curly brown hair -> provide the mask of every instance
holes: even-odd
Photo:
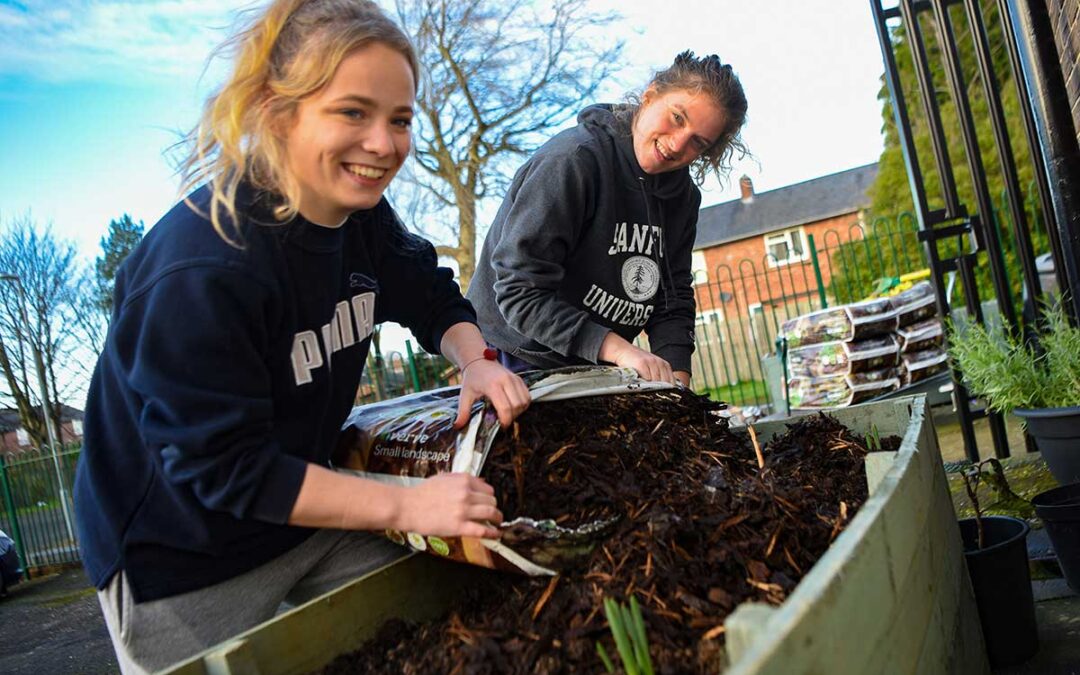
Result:
[[[748,104],[741,84],[730,64],[723,64],[718,56],[714,54],[698,58],[693,51],[687,50],[677,55],[672,65],[655,73],[650,82],[643,92],[628,94],[621,116],[631,129],[642,106],[642,99],[646,92],[661,94],[674,90],[683,90],[707,95],[726,115],[726,126],[719,138],[690,165],[695,181],[700,185],[711,170],[723,182],[731,170],[735,153],[741,158],[751,155],[740,134],[746,120]]]

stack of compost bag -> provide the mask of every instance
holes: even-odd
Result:
[[[898,325],[896,333],[900,346],[900,369],[901,386],[907,386],[921,381],[947,368],[947,355],[944,348],[944,329],[941,320],[937,316],[934,291],[929,282],[921,282],[907,290],[889,298],[897,314]]]
[[[932,286],[924,281],[892,297],[878,298],[816,311],[785,322],[780,330],[788,345],[787,365],[789,405],[793,408],[816,409],[851,405],[877,397],[926,378],[945,367],[945,354],[942,349],[943,333],[940,320],[936,317],[935,298]]]

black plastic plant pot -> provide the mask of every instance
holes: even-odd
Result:
[[[982,518],[985,545],[979,550],[976,519],[962,519],[959,523],[967,566],[974,590],[980,620],[991,667],[996,668],[1020,664],[1032,657],[1038,649],[1038,638],[1026,543],[1026,536],[1030,528],[1024,520],[1006,516],[986,516]]]
[[[1080,592],[1080,482],[1048,490],[1034,497],[1032,503],[1048,534],[1069,587],[1075,591]]]
[[[1028,433],[1034,438],[1037,446],[1051,473],[1060,485],[1066,485],[1080,481],[1080,406],[1069,407],[1034,409],[1014,409],[1013,413],[1025,421]]]

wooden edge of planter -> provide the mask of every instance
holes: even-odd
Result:
[[[477,574],[476,568],[439,559],[431,555],[413,553],[293,609],[279,615],[231,639],[163,671],[172,675],[256,675],[260,673],[308,673],[327,664],[339,655],[355,650],[365,641],[373,636],[385,621],[392,618],[426,619],[438,615],[452,598],[465,587],[467,576]]]
[[[896,406],[864,410],[859,406],[829,412],[857,432],[866,434],[873,424],[883,436],[904,429],[902,444],[891,460],[873,457],[867,474],[872,493],[853,520],[780,608],[757,604],[740,605],[725,623],[729,674],[824,672],[836,673],[895,672],[988,672],[976,610],[960,548],[959,535],[931,418],[923,396],[896,400]]]

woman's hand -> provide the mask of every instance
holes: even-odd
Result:
[[[412,487],[392,485],[335,471],[315,464],[308,464],[300,490],[289,517],[288,524],[305,527],[380,531],[387,528],[426,535],[497,538],[500,534],[495,526],[503,521],[503,515],[497,507],[494,489],[482,479],[463,473],[438,474]]]
[[[480,478],[462,473],[447,473],[434,476],[413,487],[405,489],[399,507],[395,529],[427,535],[446,536],[463,536],[487,538],[499,538],[499,532],[496,525],[502,522],[504,516],[498,508],[493,488]]]
[[[532,397],[521,378],[494,361],[484,358],[487,346],[476,325],[468,322],[462,322],[453,325],[445,332],[440,345],[443,354],[462,369],[462,382],[458,415],[453,427],[461,429],[468,421],[472,404],[481,397],[485,397],[492,403],[502,427],[508,427],[515,417],[527,408]]]
[[[468,421],[472,404],[481,397],[486,397],[495,409],[502,427],[508,427],[514,419],[526,409],[531,401],[531,394],[521,378],[505,368],[497,362],[481,358],[467,364],[462,373],[462,381],[458,416],[454,424],[455,428],[462,428]]]
[[[671,365],[664,359],[637,347],[614,332],[610,332],[603,341],[598,355],[599,359],[624,367],[629,367],[635,370],[641,378],[651,381],[659,381],[675,384],[676,380]]]

